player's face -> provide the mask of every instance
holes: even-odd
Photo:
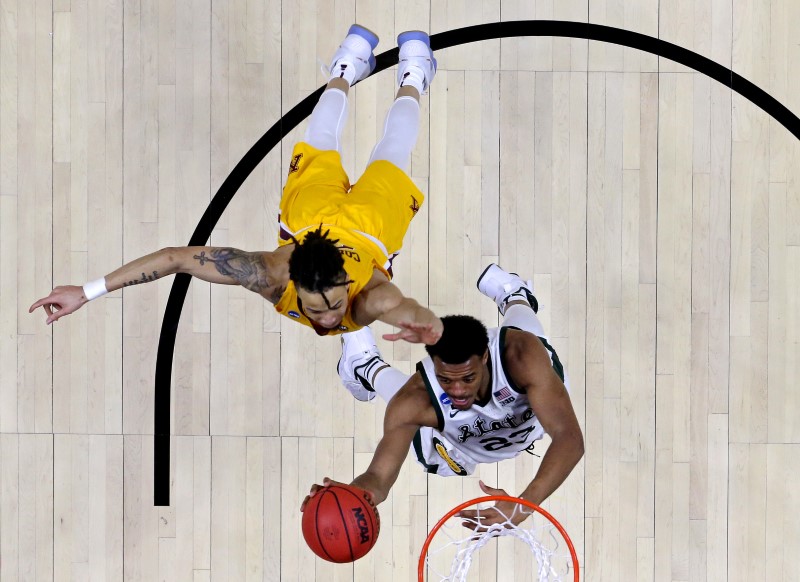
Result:
[[[347,285],[342,285],[327,289],[322,293],[309,292],[301,288],[297,288],[297,294],[302,303],[303,310],[307,317],[324,329],[332,329],[338,326],[341,322],[348,306]]]
[[[433,358],[434,368],[438,382],[451,401],[453,408],[464,410],[472,406],[476,400],[482,399],[485,395],[488,388],[489,380],[488,370],[486,365],[488,352],[481,357],[474,355],[467,361],[461,364],[448,364],[443,362],[437,357]]]

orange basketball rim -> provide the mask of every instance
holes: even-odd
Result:
[[[539,581],[568,581],[571,575],[573,582],[579,582],[579,564],[573,544],[565,529],[550,513],[533,503],[520,498],[508,496],[485,496],[467,501],[455,507],[442,517],[431,530],[423,544],[418,565],[418,582],[425,582],[426,567],[428,571],[428,582],[460,581],[465,579],[467,571],[471,565],[473,554],[494,538],[510,536],[521,540],[528,545],[533,555]],[[501,501],[509,502],[516,505],[511,515],[500,514],[505,518],[504,522],[473,531],[463,526],[464,521],[480,526],[480,516],[477,521],[457,516],[464,509],[484,503],[495,503]],[[511,519],[519,512],[525,514],[525,520],[517,526]],[[563,540],[566,549],[557,541],[559,537]],[[477,511],[488,511],[493,507],[485,507]],[[437,559],[439,563],[438,568],[434,563]],[[448,573],[441,573],[448,568]]]

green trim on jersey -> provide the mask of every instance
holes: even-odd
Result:
[[[560,360],[557,353],[553,347],[549,344],[547,340],[538,336],[536,336],[551,355],[552,363],[552,367],[563,383],[565,378],[564,375],[563,365]],[[506,333],[508,329],[512,329],[522,331],[520,328],[512,326],[505,326],[500,328],[499,341],[499,348],[501,363],[503,370],[507,370],[508,368],[505,356],[505,349]],[[510,387],[516,392],[520,394],[526,394],[526,392],[520,389],[514,382],[510,375],[506,374]]]
[[[420,374],[424,382],[431,402],[437,415],[438,425],[437,429],[441,432],[444,430],[445,421],[441,407],[437,397],[433,389],[422,362],[419,362],[416,367],[417,370]]]
[[[551,353],[552,357],[552,366],[554,370],[563,382],[565,380],[563,364],[561,362],[555,349],[548,343],[546,339],[539,337],[540,340],[547,350]]]
[[[482,399],[476,399],[474,404],[482,407],[486,406],[491,402],[493,395],[490,388]],[[491,386],[493,379],[493,375],[494,373],[492,363],[492,358],[488,356],[486,365],[488,369],[489,377],[489,385]]]
[[[422,449],[421,436],[421,432],[419,428],[415,434],[413,440],[413,447],[419,463],[423,465],[427,473],[434,474],[438,474],[438,465],[432,465],[427,463]]]
[[[506,333],[508,329],[520,330],[520,328],[510,326],[506,327],[501,327],[499,335],[499,351],[501,362],[501,366],[504,371],[508,370],[508,365],[506,359]],[[506,372],[505,376],[512,390],[520,394],[526,394],[526,392],[518,387],[510,376]]]

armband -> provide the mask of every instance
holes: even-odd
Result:
[[[90,301],[108,293],[105,282],[105,277],[89,282],[83,285],[83,290],[87,301]]]

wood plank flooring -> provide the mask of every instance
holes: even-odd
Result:
[[[185,245],[218,187],[243,155],[272,124],[325,81],[320,71],[353,21],[380,34],[379,53],[395,46],[397,33],[413,28],[436,32],[500,20],[557,19],[615,26],[665,39],[730,67],[800,115],[800,50],[795,33],[800,4],[791,0],[576,0],[572,2],[475,0],[380,2],[376,0],[0,0],[0,581],[407,581],[415,578],[417,556],[429,526],[454,504],[479,495],[478,478],[516,493],[532,478],[538,459],[524,455],[460,480],[425,476],[410,457],[381,513],[383,530],[374,550],[354,565],[334,565],[315,558],[301,538],[299,505],[311,484],[329,475],[345,482],[366,467],[381,433],[384,403],[356,403],[337,382],[338,343],[278,317],[271,305],[244,289],[192,281],[179,328],[173,369],[171,507],[153,507],[153,384],[158,337],[171,279],[111,293],[49,327],[27,307],[57,284],[82,284],[160,247]],[[395,264],[396,284],[440,314],[468,312],[495,326],[497,310],[473,285],[484,266],[493,261],[534,280],[543,322],[571,377],[572,397],[586,439],[586,458],[545,506],[561,520],[575,541],[585,581],[794,581],[800,579],[800,394],[800,143],[790,132],[745,98],[696,71],[652,54],[587,40],[540,37],[482,41],[438,51],[439,72],[422,105],[422,123],[410,175],[427,196]],[[277,207],[291,148],[306,127],[302,123],[250,175],[215,228],[209,243],[259,251],[275,247]],[[355,181],[365,166],[395,91],[394,68],[353,88],[343,143],[343,165]],[[527,580],[523,549],[482,561],[470,580]],[[387,360],[408,373],[424,353],[418,346],[378,341]]]

